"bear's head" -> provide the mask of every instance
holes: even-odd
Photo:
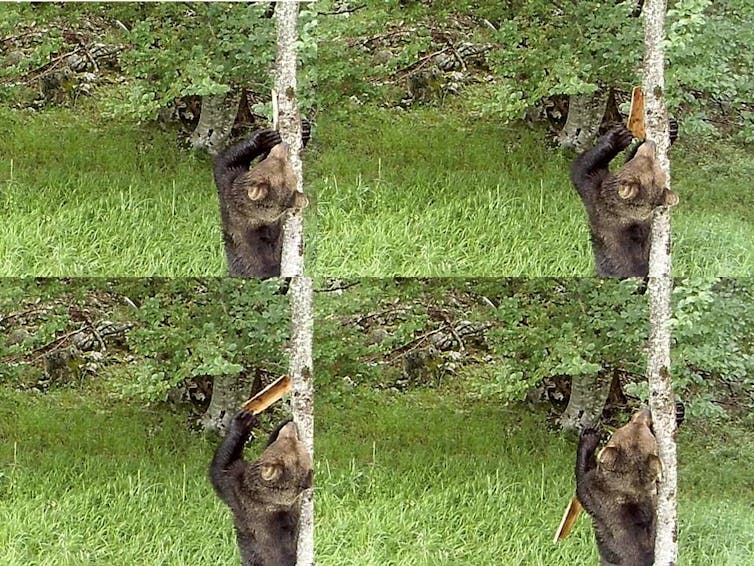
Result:
[[[679,200],[677,195],[666,188],[667,178],[656,157],[656,143],[646,140],[640,146],[633,157],[612,176],[615,192],[623,214],[632,221],[645,221],[651,218],[654,209],[660,206],[675,206]]]
[[[278,221],[286,210],[293,208],[304,208],[308,203],[307,197],[296,189],[297,180],[290,163],[288,143],[281,143],[274,146],[270,151],[267,157],[249,171],[241,175],[235,180],[234,185],[244,193],[248,200],[249,217],[261,223],[270,224]]]
[[[248,466],[244,475],[244,482],[258,501],[275,506],[289,506],[294,504],[304,490],[313,486],[313,468],[312,459],[304,443],[300,440],[296,425],[292,421],[286,423],[270,437],[268,445],[259,458]]]
[[[657,486],[662,474],[662,466],[658,453],[657,443],[651,428],[652,423],[649,409],[643,409],[635,414],[629,423],[615,431],[606,445],[597,455],[597,464],[600,475],[607,480],[613,489],[629,497],[643,497],[647,495],[656,496]]]

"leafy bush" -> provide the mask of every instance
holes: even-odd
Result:
[[[124,279],[111,280],[101,279],[43,280],[2,280],[0,287],[0,323],[4,331],[0,341],[0,354],[7,362],[1,365],[5,379],[35,378],[30,368],[41,375],[42,354],[54,347],[68,347],[68,340],[79,330],[94,327],[100,321],[126,322],[132,325],[125,335],[124,345],[109,345],[95,357],[84,357],[93,362],[91,373],[108,379],[108,390],[121,395],[151,401],[164,400],[171,389],[189,379],[261,370],[274,373],[283,373],[288,365],[285,350],[290,330],[288,297],[281,293],[281,280],[260,281],[231,278],[203,279],[174,278],[168,279]],[[20,343],[10,343],[10,330],[25,328],[30,336]]]
[[[339,296],[324,296],[317,321],[317,371],[321,384],[335,384],[343,381],[382,386],[393,383],[397,374],[395,349],[439,327],[444,317],[451,316],[489,324],[482,351],[465,351],[459,374],[465,376],[464,389],[503,401],[524,400],[527,391],[545,379],[590,375],[604,369],[618,370],[629,379],[625,390],[646,400],[646,343],[648,335],[648,304],[643,282],[635,280],[563,279],[530,278],[526,279],[445,280],[437,279],[405,282],[388,280],[362,280]],[[748,322],[754,317],[754,281],[746,279],[697,280],[677,280],[673,295],[671,367],[676,393],[688,404],[689,414],[708,417],[754,411],[754,330]]]
[[[290,324],[287,296],[279,294],[280,282],[219,278],[202,281],[187,279],[152,280],[149,295],[144,297],[135,315],[137,326],[128,333],[128,348],[143,361],[136,366],[135,379],[122,380],[118,389],[124,394],[154,400],[163,398],[171,388],[189,378],[205,376],[235,375],[258,368],[280,373],[287,369],[287,358],[281,355],[288,337]]]

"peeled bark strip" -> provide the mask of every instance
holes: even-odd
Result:
[[[205,149],[212,155],[216,155],[226,144],[236,117],[241,96],[239,92],[232,92],[226,95],[219,95],[203,96],[199,121],[195,129],[190,136],[190,141],[192,149]]]
[[[670,331],[669,326],[672,283],[670,276],[670,216],[668,207],[662,207],[653,214],[649,275],[650,332],[647,370],[653,426],[663,467],[663,476],[658,491],[657,526],[655,544],[655,565],[674,566],[677,562],[677,466],[675,437],[675,407],[670,372]],[[667,115],[664,103],[664,57],[663,46],[666,0],[647,0],[644,5],[645,53],[644,66],[645,120],[647,138],[656,142],[658,159],[667,176],[669,189],[670,171],[668,156],[669,138]]]
[[[290,367],[289,373],[293,378],[292,403],[293,418],[298,428],[301,440],[305,443],[313,457],[314,428],[313,415],[312,351],[313,331],[313,295],[312,278],[294,277],[290,285],[292,329]],[[313,532],[314,526],[313,489],[304,491],[299,528],[299,537],[297,551],[297,566],[311,566],[314,562],[314,545]]]
[[[297,178],[297,190],[303,192],[302,166],[300,157],[301,145],[301,126],[296,94],[296,80],[297,54],[296,49],[298,12],[299,6],[297,2],[287,1],[275,3],[275,12],[277,31],[276,77],[275,86],[279,114],[277,118],[278,128],[284,142],[288,143],[292,168]],[[281,277],[293,277],[303,275],[303,215],[299,209],[288,213],[285,219],[283,231],[284,236],[281,265]]]
[[[566,123],[558,136],[561,147],[570,147],[580,152],[585,150],[593,144],[595,140],[606,109],[608,97],[607,91],[601,90],[591,94],[570,95],[569,100],[569,107]]]

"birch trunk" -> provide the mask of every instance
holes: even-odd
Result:
[[[312,352],[313,332],[313,296],[312,279],[298,276],[292,279],[289,291],[291,298],[292,335],[291,344],[290,373],[293,379],[292,404],[293,419],[298,428],[300,436],[313,456],[314,429],[313,414]],[[297,566],[311,566],[314,562],[314,541],[313,536],[314,524],[313,489],[304,491],[302,502],[297,553]]]
[[[670,372],[670,302],[672,287],[670,275],[670,217],[668,207],[661,207],[655,211],[652,223],[648,290],[650,307],[649,320],[650,325],[647,376],[649,384],[650,407],[653,418],[653,426],[663,467],[663,476],[658,490],[657,525],[655,544],[655,565],[674,566],[677,562],[677,469],[675,435],[675,407]],[[658,159],[667,176],[668,188],[670,183],[668,120],[664,100],[664,54],[663,47],[666,0],[647,0],[644,5],[645,52],[644,65],[645,123],[648,138],[656,142]]]
[[[297,57],[296,44],[299,3],[290,1],[276,3],[275,10],[277,33],[277,45],[275,90],[277,98],[275,105],[279,113],[275,118],[282,138],[289,146],[291,164],[297,179],[297,190],[303,192],[302,164],[300,159],[301,143],[301,125],[296,93],[296,79]],[[293,277],[303,275],[303,216],[300,210],[287,213],[283,228],[283,246],[281,264],[281,277]]]

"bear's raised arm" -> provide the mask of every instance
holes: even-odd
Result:
[[[256,421],[256,416],[248,412],[241,411],[234,416],[230,428],[216,452],[210,466],[209,474],[211,482],[218,496],[232,508],[236,508],[237,502],[234,488],[241,480],[242,468],[234,465],[243,461],[243,449],[250,436],[250,431]]]
[[[214,164],[214,175],[218,187],[227,187],[231,185],[237,176],[248,171],[251,163],[256,158],[266,154],[276,145],[282,142],[280,135],[277,131],[270,129],[255,131],[251,137],[226,149],[215,157]]]
[[[600,137],[594,147],[578,156],[574,161],[571,170],[571,180],[580,192],[585,181],[593,176],[603,176],[607,174],[610,162],[631,143],[633,138],[632,133],[623,126],[618,126]]]
[[[596,467],[595,452],[599,443],[600,433],[595,429],[588,428],[583,430],[580,436],[577,452],[576,475],[577,479],[584,476],[587,472]]]
[[[590,472],[596,468],[595,452],[599,444],[600,434],[596,429],[585,429],[581,433],[577,450],[577,456],[575,472],[577,488],[577,495],[581,503],[587,511],[591,511],[595,506],[592,500],[593,491]]]

